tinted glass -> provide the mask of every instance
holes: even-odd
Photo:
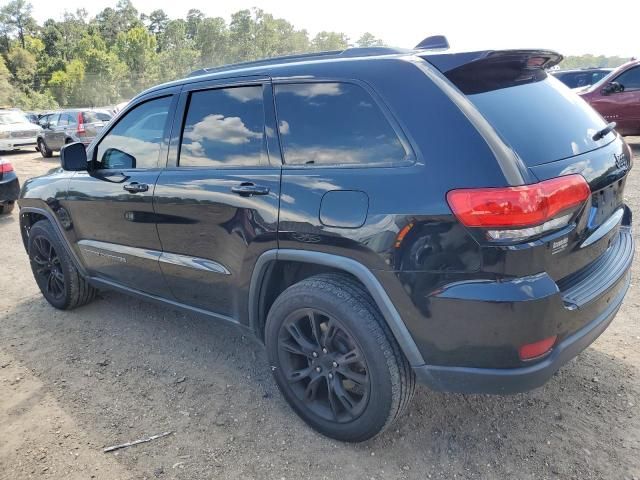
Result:
[[[631,90],[640,89],[640,67],[635,67],[625,72],[618,76],[615,80],[619,83],[624,86],[625,90]]]
[[[593,150],[608,143],[616,136],[612,132],[596,143],[592,138],[594,134],[606,126],[604,120],[583,100],[553,77],[547,77],[542,80],[518,86],[508,87],[467,96],[506,142],[510,144],[527,165],[537,165],[573,156]]]
[[[110,169],[139,168],[155,168],[158,164],[158,159],[171,101],[171,97],[164,97],[143,103],[127,113],[101,141],[97,148],[97,159],[101,164],[101,168]]]
[[[275,85],[275,90],[280,136],[284,151],[285,163],[292,164],[327,165],[325,164],[385,164],[398,162],[407,158],[407,152],[393,129],[377,105],[368,93],[358,85],[343,83],[306,83],[296,84]]]
[[[226,166],[254,166],[266,164],[266,145],[264,133],[264,112],[261,86],[248,86],[192,92],[182,137],[179,166],[215,167]]]
[[[84,123],[101,122],[106,122],[111,119],[111,115],[105,112],[86,111],[82,113]]]

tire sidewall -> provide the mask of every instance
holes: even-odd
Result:
[[[290,288],[279,297],[270,310],[265,331],[265,340],[268,358],[277,384],[290,405],[308,424],[322,433],[336,439],[347,441],[358,441],[369,438],[379,432],[386,424],[392,405],[392,383],[387,360],[376,338],[382,331],[373,333],[359,315],[372,315],[363,305],[358,311],[351,307],[347,300],[354,298],[344,291],[337,297],[322,289],[294,293]],[[305,408],[289,387],[284,373],[280,367],[278,352],[278,336],[283,322],[290,313],[298,309],[311,307],[333,316],[358,345],[365,358],[368,370],[370,391],[368,405],[359,417],[347,423],[332,422],[322,418]]]

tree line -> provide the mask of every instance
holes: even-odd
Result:
[[[61,21],[48,19],[40,26],[32,16],[33,6],[25,0],[13,0],[0,9],[0,106],[16,106],[27,110],[55,108],[59,106],[96,106],[109,105],[130,98],[143,89],[158,83],[179,78],[199,68],[288,54],[343,49],[350,45],[350,40],[343,32],[323,31],[312,37],[303,29],[298,29],[285,19],[277,18],[261,9],[241,10],[233,14],[229,22],[220,17],[210,17],[196,9],[189,10],[185,18],[172,19],[162,10],[156,10],[147,15],[139,13],[130,0],[119,0],[115,8],[108,7],[91,18],[84,9],[65,13]],[[370,33],[365,33],[355,42],[355,46],[381,46],[383,42]]]
[[[147,15],[139,13],[130,0],[119,0],[114,9],[109,6],[91,18],[84,9],[64,13],[62,20],[48,19],[40,26],[32,16],[33,6],[26,0],[12,0],[0,9],[0,106],[16,106],[27,110],[55,108],[59,106],[102,106],[117,103],[154,84],[179,78],[199,68],[288,54],[343,49],[349,46],[381,46],[385,42],[366,32],[353,43],[342,32],[324,31],[312,37],[303,29],[298,29],[285,19],[277,18],[261,9],[241,10],[233,14],[229,22],[220,17],[210,17],[196,9],[189,10],[185,18],[171,19],[161,8]],[[619,66],[626,58],[584,55],[566,57],[560,68]]]

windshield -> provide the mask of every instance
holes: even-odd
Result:
[[[22,114],[18,112],[0,112],[0,124],[12,124],[25,123],[29,123],[26,117]]]

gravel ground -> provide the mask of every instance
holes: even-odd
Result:
[[[88,306],[67,313],[52,309],[39,294],[20,240],[17,210],[0,219],[0,479],[52,478],[83,479],[164,478],[168,479],[245,478],[276,479],[515,478],[640,479],[640,329],[637,322],[640,311],[639,260],[634,261],[632,287],[618,316],[606,333],[543,387],[529,393],[505,397],[435,393],[420,387],[409,412],[392,430],[367,443],[356,445],[341,444],[313,433],[285,404],[270,376],[264,352],[257,343],[232,328],[107,291]],[[58,157],[46,160],[31,151],[8,155],[22,180],[59,165]],[[167,437],[104,455],[101,448],[167,431],[175,432]],[[636,165],[627,187],[627,201],[637,213],[640,209],[640,171]],[[640,138],[632,138],[636,159],[640,161]]]

